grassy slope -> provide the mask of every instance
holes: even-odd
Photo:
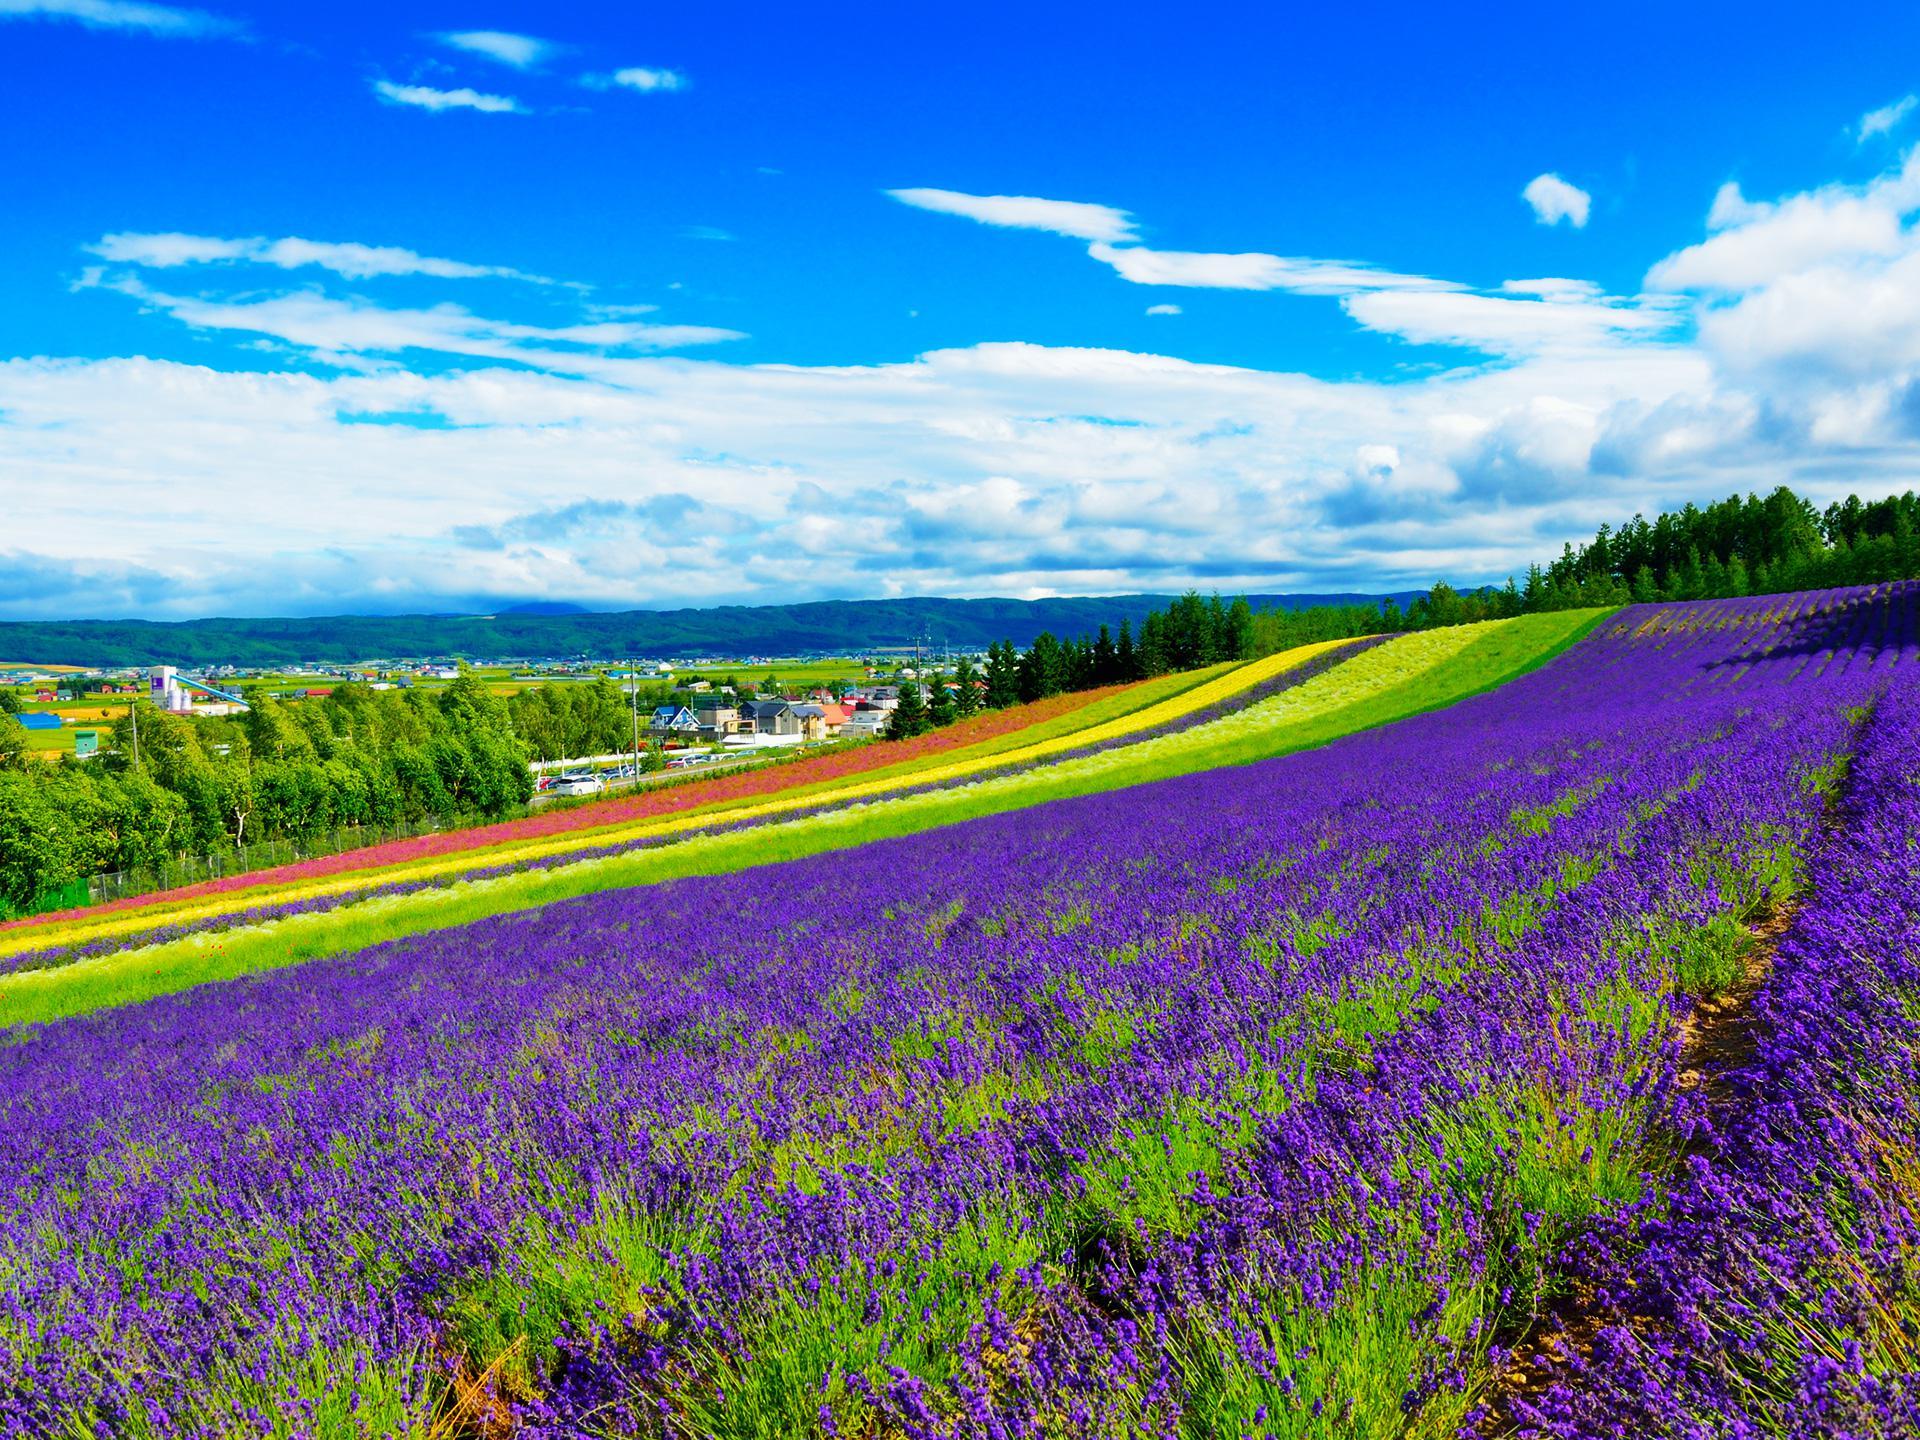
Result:
[[[1378,647],[1252,709],[1209,726],[1050,767],[739,832],[696,836],[674,845],[362,904],[251,928],[222,932],[0,979],[0,1025],[44,1022],[186,989],[204,982],[290,965],[417,933],[608,889],[789,860],[1053,800],[1288,754],[1464,699],[1507,682],[1551,660],[1599,624],[1606,611],[1578,611],[1419,634]]]

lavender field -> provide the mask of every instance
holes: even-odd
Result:
[[[1300,755],[1031,808],[785,865],[607,893],[5,1035],[0,1051],[0,1433],[12,1436],[786,1437],[1901,1435],[1920,1433],[1920,791],[1920,584],[1625,609],[1555,662],[1494,692]]]

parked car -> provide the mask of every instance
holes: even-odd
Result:
[[[562,796],[577,796],[598,794],[606,789],[605,781],[599,775],[566,775],[561,777],[552,785],[547,793]]]

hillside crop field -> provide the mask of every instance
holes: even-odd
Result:
[[[1061,751],[1054,742],[1062,716],[1019,734],[1052,736],[1015,764],[996,742],[972,762],[953,768],[939,751],[924,756],[885,784],[857,782],[828,794],[781,792],[771,799],[549,841],[511,844],[379,872],[283,886],[264,903],[253,891],[121,914],[87,911],[15,928],[0,944],[0,1023],[53,1019],[241,973],[288,964],[513,909],[630,884],[766,864],[1001,811],[1297,749],[1453,699],[1540,663],[1598,619],[1600,612],[1572,612],[1400,637],[1374,649],[1374,641],[1308,646],[1250,663],[1178,676],[1188,695],[1166,699],[1177,677],[1128,688],[1084,712],[1095,718],[1136,692],[1155,702],[1118,727],[1102,721],[1099,741]],[[1274,720],[1249,732],[1240,714],[1250,708]],[[1272,708],[1297,689],[1282,715]]]
[[[819,807],[838,799],[860,800],[912,788],[927,771],[949,776],[999,765],[1009,748],[1032,746],[1054,754],[1063,738],[1090,731],[1107,744],[1149,727],[1171,728],[1247,698],[1312,656],[1295,654],[1066,695],[983,714],[905,742],[868,744],[719,776],[698,775],[601,803],[548,811],[519,820],[397,841],[95,907],[0,924],[0,972],[8,968],[5,958],[81,941],[115,940],[137,931],[243,913],[264,903],[282,914],[290,903],[355,898],[367,891],[443,877],[604,855],[665,836],[744,819],[763,819]]]
[[[541,836],[609,830],[640,817],[700,809],[743,797],[830,783],[841,776],[908,768],[925,757],[987,744],[1006,732],[1048,733],[1057,725],[1071,730],[1083,712],[1098,719],[1109,705],[1124,709],[1154,701],[1172,681],[1182,688],[1195,682],[1183,675],[1127,686],[1077,693],[988,713],[898,745],[861,747],[802,757],[747,773],[688,776],[685,780],[581,806],[558,806],[519,820],[469,827],[358,849],[45,918],[51,924],[131,911],[154,916],[205,896],[250,891],[275,892],[295,883],[343,873],[378,874],[421,858],[488,849]],[[0,937],[22,928],[22,922],[0,922]]]
[[[1920,1423],[1920,583],[1498,621],[1316,651],[1169,708],[912,770],[857,803],[650,846],[459,886],[0,977],[0,1292],[0,1434],[24,1437],[658,1437],[662,1440],[987,1437],[1912,1436]]]

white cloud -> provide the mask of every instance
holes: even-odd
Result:
[[[1090,247],[1092,257],[1112,266],[1121,277],[1135,284],[1249,290],[1285,290],[1302,294],[1336,296],[1372,290],[1442,290],[1460,288],[1448,282],[1390,272],[1353,262],[1284,257],[1265,253],[1220,253],[1161,251],[1133,245],[1123,247],[1097,242]]]
[[[1094,242],[1114,242],[1131,240],[1135,224],[1127,212],[1105,205],[1021,196],[983,196],[932,188],[888,189],[889,196],[915,208],[959,216],[999,227],[1034,229]]]
[[[1597,284],[1585,280],[1562,277],[1543,277],[1534,279],[1515,279],[1504,281],[1499,286],[1501,293],[1532,296],[1547,300],[1573,301],[1603,299],[1603,291]]]
[[[1856,130],[1858,142],[1863,144],[1874,136],[1889,133],[1897,127],[1920,102],[1920,97],[1910,94],[1896,101],[1867,113],[1861,117]]]
[[[1585,298],[1521,299],[1461,292],[1378,291],[1347,296],[1342,303],[1347,312],[1366,328],[1393,334],[1412,342],[1467,347],[1502,355],[1522,355],[1562,348],[1606,346],[1623,337],[1656,335],[1674,328],[1679,317],[1674,310],[1654,305]]]
[[[602,90],[625,88],[647,93],[675,92],[689,88],[691,83],[684,74],[670,69],[643,67],[628,67],[606,74],[590,74],[582,76],[580,83],[589,89]]]
[[[1521,194],[1533,210],[1538,224],[1553,225],[1564,220],[1574,228],[1584,228],[1589,218],[1591,199],[1589,193],[1551,173],[1543,173],[1529,182]]]
[[[0,19],[27,18],[70,21],[94,29],[132,30],[163,37],[196,38],[238,33],[243,27],[237,22],[199,10],[152,3],[141,0],[0,0]]]
[[[402,84],[385,80],[372,81],[376,95],[385,103],[421,108],[436,112],[457,109],[470,109],[486,113],[526,113],[525,108],[514,98],[480,92],[465,87],[452,90],[443,90],[420,85]]]
[[[659,351],[731,333],[582,304],[579,322],[485,316],[454,306],[396,308],[322,293],[179,295],[150,288],[146,272],[100,273],[89,280],[220,346],[265,346],[238,369],[133,359],[0,361],[0,460],[14,533],[37,548],[0,565],[0,614],[450,609],[539,594],[610,606],[847,595],[1103,593],[1184,588],[1327,590],[1502,578],[1602,522],[1686,500],[1790,483],[1817,501],[1908,486],[1920,460],[1920,160],[1863,185],[1823,187],[1758,203],[1724,189],[1699,240],[1651,268],[1691,283],[1621,298],[1580,277],[1533,277],[1477,290],[1351,263],[1252,256],[1247,273],[1275,287],[1334,297],[1355,325],[1420,343],[1472,346],[1482,357],[1370,379],[1330,379],[1121,351],[990,343],[876,365],[743,364]],[[279,242],[135,236],[114,263],[215,267]],[[1218,260],[1070,236],[1136,268],[1219,280]],[[547,308],[555,292],[499,294]]]
[[[1097,242],[1089,248],[1092,257],[1112,266],[1122,278],[1137,284],[1201,288],[1260,290],[1281,288],[1286,275],[1286,262],[1273,255],[1257,253],[1236,254],[1159,251],[1137,246],[1117,246]]]
[[[1771,203],[1748,202],[1734,183],[1723,185],[1717,193],[1708,217],[1713,233],[1705,240],[1665,258],[1650,270],[1647,283],[1657,289],[1736,292],[1764,284],[1771,278],[1823,263],[1843,263],[1898,254],[1907,244],[1900,217],[1920,199],[1920,168],[1910,156],[1906,166],[1863,187],[1829,186]]]
[[[1865,185],[1830,184],[1765,202],[1748,201],[1734,184],[1721,187],[1709,216],[1709,236],[1652,266],[1648,285],[1689,294],[1701,351],[1714,365],[1719,389],[1695,411],[1711,419],[1684,427],[1689,434],[1716,434],[1733,414],[1810,454],[1831,453],[1837,473],[1869,464],[1866,456],[1900,457],[1896,463],[1920,464],[1913,452],[1920,430],[1920,146]],[[1643,444],[1628,450],[1636,462],[1650,453]]]
[[[1729,181],[1722,184],[1716,192],[1708,214],[1707,225],[1710,232],[1736,225],[1742,225],[1765,216],[1772,209],[1768,205],[1747,201],[1737,181]]]
[[[1176,316],[1183,313],[1182,307],[1176,304],[1160,303],[1146,307],[1145,314],[1149,316]]]
[[[919,188],[885,192],[906,204],[1002,227],[1036,229],[1090,242],[1089,254],[1132,283],[1172,287],[1250,290],[1282,290],[1315,295],[1343,295],[1372,290],[1447,290],[1461,287],[1426,277],[1400,274],[1357,262],[1287,257],[1260,252],[1228,253],[1154,250],[1136,242],[1136,222],[1128,212],[1107,205],[1019,196],[980,196],[944,190]]]
[[[424,309],[384,307],[360,298],[338,298],[310,292],[228,300],[176,295],[154,290],[132,276],[94,278],[93,285],[124,294],[195,329],[240,332],[270,337],[328,364],[351,366],[371,358],[427,352],[527,365],[564,374],[589,374],[605,371],[619,352],[667,350],[743,338],[739,332],[716,327],[605,319],[554,327],[491,319],[449,303]]]
[[[1492,569],[1538,548],[1524,525],[1484,526],[1434,508],[1450,482],[1435,447],[1440,413],[1465,408],[1490,427],[1515,401],[1504,376],[1423,389],[1339,384],[1147,355],[1009,344],[937,352],[897,365],[817,368],[634,358],[578,378],[489,365],[454,373],[240,374],[154,361],[0,362],[0,468],[29,479],[19,534],[80,535],[79,517],[105,505],[131,520],[67,559],[86,573],[42,573],[34,588],[56,612],[114,604],[106,565],[161,578],[137,608],[169,615],[216,609],[437,608],[433,597],[557,595],[603,605],[671,602],[691,588],[716,600],[891,593],[1024,594],[1183,587],[1327,589],[1430,580],[1440,559]],[[1362,524],[1331,521],[1366,445],[1376,484],[1418,486],[1417,511]],[[235,550],[229,539],[240,528],[264,543]],[[257,462],[264,446],[276,459],[267,484]]]
[[[521,34],[489,30],[442,32],[437,37],[442,43],[454,48],[484,57],[513,68],[523,70],[532,68],[559,51],[562,47],[553,42]]]
[[[550,285],[556,282],[508,267],[478,265],[422,255],[408,249],[347,242],[323,242],[294,237],[271,239],[265,237],[227,238],[168,233],[123,232],[108,235],[87,249],[106,260],[152,268],[172,268],[190,264],[253,263],[290,269],[314,265],[353,280],[384,276],[421,275],[444,279],[509,278]]]

